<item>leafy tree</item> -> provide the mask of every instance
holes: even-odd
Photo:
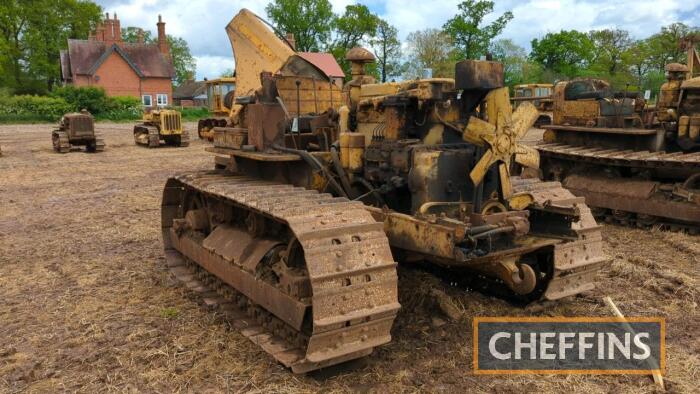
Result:
[[[587,34],[574,30],[567,31],[563,30],[558,33],[548,33],[541,39],[533,39],[531,42],[532,50],[530,54],[530,59],[545,66],[544,67],[564,76],[571,78],[580,74],[582,70],[586,69],[592,61],[594,54],[594,45]]]
[[[266,12],[268,17],[281,33],[293,33],[295,37],[297,50],[302,51],[318,51],[328,42],[335,20],[331,5],[328,0],[276,0],[266,6]]]
[[[359,4],[347,5],[344,14],[335,18],[334,25],[333,41],[329,49],[349,79],[350,73],[350,64],[345,59],[345,53],[351,48],[362,45],[376,34],[380,19],[370,11],[367,6]]]
[[[457,48],[457,54],[460,58],[475,59],[487,53],[491,40],[501,33],[509,21],[513,18],[513,14],[509,11],[500,16],[488,25],[481,26],[483,20],[485,16],[493,12],[494,2],[482,0],[466,0],[459,4],[459,14],[446,22],[443,27],[446,33],[451,37],[453,42]]]
[[[0,3],[0,49],[0,63],[4,72],[0,80],[3,85],[13,88],[18,92],[41,93],[51,89],[60,78],[60,50],[66,48],[68,38],[86,38],[90,30],[101,18],[101,8],[92,1],[76,0],[5,0]]]
[[[399,61],[401,56],[401,44],[398,38],[397,29],[384,20],[380,20],[377,26],[376,35],[370,41],[377,57],[377,61],[381,78],[381,82],[386,82],[388,76],[396,75],[400,67]]]
[[[633,45],[634,41],[631,39],[628,31],[619,29],[603,29],[589,32],[589,37],[594,46],[594,49],[591,68],[599,70],[611,75],[621,71],[625,71],[622,61],[622,54]]]
[[[645,40],[648,48],[649,63],[657,70],[663,72],[666,64],[674,62],[686,63],[686,53],[679,45],[681,38],[692,33],[696,30],[682,23],[674,23],[661,28],[660,32],[651,36]]]
[[[168,34],[166,37],[172,59],[173,66],[175,70],[175,80],[176,84],[180,84],[189,79],[196,73],[196,62],[191,53],[188,44],[183,38],[172,36]],[[134,43],[138,42],[139,28],[130,26],[121,29],[122,39],[126,42]],[[157,38],[155,38],[149,30],[143,30],[144,43],[152,44],[157,43]]]
[[[412,32],[407,36],[408,60],[403,66],[405,79],[414,79],[423,76],[423,69],[428,68],[432,69],[434,77],[453,77],[454,73],[453,46],[450,38],[444,31],[437,29],[427,29],[425,30]]]

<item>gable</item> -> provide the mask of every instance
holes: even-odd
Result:
[[[140,77],[129,63],[120,55],[116,52],[111,52],[96,68],[92,74],[100,84],[107,85],[118,83],[122,83],[126,85],[130,82],[138,81]]]

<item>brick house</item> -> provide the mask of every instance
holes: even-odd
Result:
[[[158,41],[154,44],[145,44],[141,33],[137,43],[127,43],[122,40],[120,22],[116,14],[112,20],[107,13],[103,24],[99,24],[87,40],[68,39],[68,49],[61,52],[61,67],[64,84],[79,86],[98,86],[104,88],[108,96],[131,96],[140,98],[145,107],[172,105],[172,80],[175,74],[165,33],[165,24],[159,15],[157,24],[158,32]]]

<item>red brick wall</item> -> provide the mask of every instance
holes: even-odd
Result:
[[[141,82],[139,77],[129,65],[119,54],[115,52],[110,55],[100,66],[95,73],[92,81],[93,85],[100,86],[104,88],[109,96],[129,96],[140,97],[140,88]]]
[[[115,52],[110,55],[95,72],[95,77],[80,76],[74,76],[73,83],[76,86],[99,86],[104,88],[108,96],[132,96],[141,99],[142,95],[148,94],[152,96],[152,103],[154,107],[157,102],[157,94],[168,94],[168,105],[173,105],[172,98],[172,81],[168,78],[148,78],[140,79],[136,73],[129,65],[119,54]],[[97,81],[96,77],[100,77]]]
[[[143,80],[142,87],[142,94],[144,95],[148,94],[152,96],[152,102],[154,107],[157,103],[157,94],[167,94],[168,98],[167,105],[173,105],[172,98],[172,83],[170,79],[166,78],[148,78]]]

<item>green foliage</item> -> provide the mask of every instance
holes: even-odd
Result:
[[[60,79],[60,50],[65,49],[69,38],[87,39],[89,31],[101,19],[101,7],[91,1],[77,0],[5,0],[0,3],[0,72],[0,85],[12,88],[18,93],[47,93]]]
[[[296,47],[298,51],[319,51],[328,43],[335,21],[335,16],[332,10],[332,6],[328,0],[275,0],[266,6],[266,12],[269,19],[281,33],[293,33],[296,41]]]
[[[189,121],[195,121],[204,118],[209,117],[210,113],[207,107],[184,107],[176,109],[181,112],[182,119]]]
[[[378,21],[375,37],[369,40],[376,54],[380,77],[380,82],[386,82],[388,77],[398,75],[400,70],[401,44],[398,38],[398,32],[396,28],[383,20]]]
[[[83,88],[69,87],[58,88],[49,96],[40,96],[26,95],[12,96],[0,94],[0,122],[6,123],[15,121],[52,122],[57,121],[64,114],[70,112],[77,112],[85,108],[99,120],[132,120],[139,119],[142,114],[142,108],[140,100],[135,97],[107,97],[102,89],[93,87]]]
[[[589,32],[589,37],[593,45],[593,54],[590,68],[600,72],[606,73],[612,76],[619,72],[624,71],[622,62],[621,62],[623,55],[634,43],[627,31],[618,29],[606,29]]]
[[[451,39],[446,33],[438,29],[426,29],[426,30],[411,32],[407,38],[408,56],[408,60],[403,66],[403,77],[407,79],[413,79],[422,77],[424,68],[431,68],[433,77],[453,77],[455,64]]]
[[[10,96],[0,95],[0,123],[27,122],[27,121],[40,122],[53,122],[58,120],[64,114],[72,110],[71,105],[61,98],[29,95]]]
[[[457,50],[455,54],[461,59],[478,59],[481,55],[486,55],[492,39],[501,33],[509,21],[513,19],[513,14],[509,11],[500,16],[488,25],[481,25],[487,14],[493,13],[494,1],[476,0],[466,0],[459,4],[459,13],[445,23],[443,27],[444,31],[450,36]]]
[[[350,78],[350,63],[345,58],[345,53],[352,48],[363,44],[376,35],[378,25],[380,20],[376,15],[372,14],[367,6],[359,4],[347,5],[344,14],[334,19],[334,40],[329,49],[345,73],[348,79]]]
[[[539,63],[546,68],[569,78],[573,78],[580,75],[582,70],[586,69],[590,64],[594,56],[594,45],[587,34],[574,30],[567,31],[563,30],[558,33],[548,33],[541,39],[533,39],[531,43],[532,49],[530,56],[531,60]]]
[[[107,107],[107,97],[104,89],[100,87],[82,87],[66,86],[55,89],[51,94],[51,97],[62,98],[74,108],[77,110],[86,109],[93,114],[99,114]]]

